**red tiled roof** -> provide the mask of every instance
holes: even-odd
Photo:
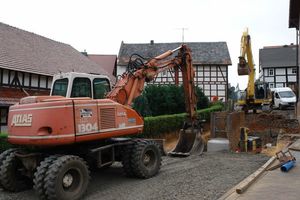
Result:
[[[4,68],[14,70],[45,75],[52,75],[59,72],[68,72],[72,71],[79,72],[103,74],[109,75],[105,70],[72,47],[70,45],[55,41],[39,35],[13,27],[0,22],[0,68]]]
[[[117,63],[117,55],[106,55],[92,54],[88,54],[87,57],[96,63],[102,68],[108,72],[111,79],[113,80],[115,79],[114,75],[114,71]]]

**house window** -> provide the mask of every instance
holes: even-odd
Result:
[[[274,70],[273,69],[269,69],[268,72],[269,77],[270,76],[274,76]]]
[[[292,68],[292,74],[296,74],[297,72],[297,68]]]
[[[269,88],[274,88],[274,84],[273,83],[269,83]]]
[[[163,77],[166,77],[167,75],[167,71],[163,71],[162,74]]]
[[[0,132],[7,132],[7,123],[8,109],[7,107],[3,107],[1,108],[0,109]]]

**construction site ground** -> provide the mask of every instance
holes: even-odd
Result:
[[[297,120],[294,121],[293,110],[289,110],[281,111],[277,110],[270,113],[250,114],[246,116],[246,126],[250,128],[250,132],[261,137],[264,144],[268,143],[274,145],[270,148],[263,148],[263,153],[259,154],[227,152],[205,152],[200,156],[192,156],[183,158],[163,157],[163,160],[160,173],[156,176],[147,180],[139,179],[129,178],[124,175],[120,164],[115,164],[107,169],[102,169],[92,172],[92,179],[86,195],[84,199],[90,200],[103,199],[107,200],[118,199],[142,200],[147,199],[176,199],[180,200],[207,199],[218,199],[226,194],[228,199],[237,199],[236,196],[228,196],[228,194],[232,195],[236,185],[258,169],[268,161],[270,157],[289,143],[292,135],[299,134],[299,124]],[[238,196],[238,199],[294,199],[284,195],[293,195],[296,197],[300,183],[300,168],[297,166],[288,173],[284,173],[279,170],[266,173],[256,182],[242,195]],[[18,193],[11,193],[0,190],[0,200],[18,200],[37,199],[37,195],[35,195],[33,189]],[[167,142],[166,146],[169,151],[176,144],[177,134],[166,135]],[[205,137],[209,138],[210,132],[206,126]],[[300,152],[293,152],[297,159],[300,159]],[[277,196],[273,197],[272,193],[280,194],[285,196]]]
[[[299,190],[300,186],[300,170],[298,162],[299,162],[300,158],[299,122],[295,118],[293,110],[283,110],[285,111],[275,110],[270,113],[262,113],[258,115],[247,115],[246,125],[251,129],[252,133],[258,134],[263,139],[264,143],[269,143],[274,145],[270,148],[263,149],[263,153],[269,156],[274,156],[276,152],[281,150],[285,151],[290,147],[297,151],[291,151],[292,155],[296,158],[296,166],[287,172],[283,172],[278,168],[269,172],[269,167],[274,166],[279,163],[277,159],[270,159],[269,161],[275,160],[274,162],[270,162],[270,166],[265,165],[259,169],[253,174],[229,190],[218,200],[248,200],[257,199],[270,200],[268,199],[277,200],[285,199],[294,200],[299,199],[300,194]],[[236,190],[240,191],[245,190],[239,195]]]
[[[124,175],[120,164],[116,164],[105,170],[98,170],[91,173],[92,179],[86,195],[84,199],[89,200],[94,200],[103,199],[108,200],[119,199],[130,200],[161,199],[170,200],[217,199],[221,196],[228,190],[253,172],[266,162],[270,158],[262,154],[231,153],[227,152],[206,152],[199,156],[192,156],[184,158],[163,157],[163,160],[160,173],[155,177],[145,180],[141,179],[129,178]],[[0,192],[0,200],[33,200],[37,199],[37,195],[35,195],[33,190],[30,190],[18,193]]]
[[[230,191],[226,197],[219,199],[226,200],[251,200],[255,199],[268,200],[280,200],[284,199],[293,200],[299,200],[300,194],[299,187],[300,189],[300,167],[296,166],[287,172],[283,172],[278,168],[272,171],[266,171],[242,194],[237,194],[235,191],[235,187]],[[300,151],[290,151],[296,159],[300,160]]]

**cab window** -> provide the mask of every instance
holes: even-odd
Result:
[[[96,78],[93,80],[94,98],[95,99],[103,99],[106,93],[110,91],[110,86],[108,80],[103,78]]]
[[[68,84],[68,79],[66,78],[62,79],[59,79],[54,82],[53,88],[52,95],[58,95],[63,96],[65,97],[67,92]]]
[[[72,90],[71,95],[71,97],[92,97],[91,92],[91,81],[87,78],[75,78],[73,82]]]

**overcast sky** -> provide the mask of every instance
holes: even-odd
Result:
[[[79,51],[85,50],[89,53],[100,54],[118,54],[121,42],[130,43],[148,43],[151,39],[155,42],[182,42],[182,32],[179,28],[187,28],[184,37],[186,42],[209,42],[226,41],[228,46],[233,65],[229,67],[229,81],[234,87],[238,82],[243,89],[247,84],[247,78],[238,77],[236,66],[240,52],[240,37],[247,26],[252,39],[254,59],[258,73],[259,62],[258,57],[259,47],[295,43],[296,39],[295,29],[288,29],[289,5],[289,0],[150,0],[71,0],[2,0],[0,10],[0,21],[7,24],[71,45]]]

